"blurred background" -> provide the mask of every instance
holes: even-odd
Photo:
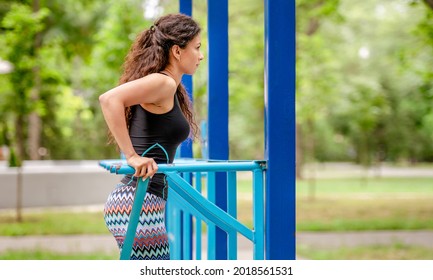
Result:
[[[297,251],[300,258],[315,259],[433,259],[433,101],[433,1],[429,0],[297,0],[297,7],[297,134],[292,136],[297,138]],[[99,107],[98,96],[118,84],[124,58],[137,33],[149,27],[158,16],[179,11],[178,0],[42,0],[0,1],[0,259],[35,259],[76,258],[117,259],[116,247],[102,220],[102,204],[119,178],[100,169],[97,160],[120,157],[116,147],[107,143],[107,130]],[[262,0],[229,0],[229,65],[230,159],[263,159],[264,155],[264,69],[264,5]],[[202,26],[202,42],[205,59],[194,77],[194,103],[198,123],[207,119],[207,65],[206,0],[194,0],[193,16]],[[200,140],[194,143],[194,157],[201,158]],[[248,207],[250,200],[240,203]]]

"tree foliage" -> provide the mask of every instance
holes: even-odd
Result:
[[[395,1],[375,0],[298,0],[297,4],[297,85],[296,99],[298,167],[305,161],[328,161],[337,160],[354,161],[368,165],[383,161],[404,162],[433,161],[433,69],[433,6],[430,0]],[[13,1],[0,1],[0,58],[14,64],[12,73],[0,75],[0,145],[18,144],[13,154],[23,154],[24,160],[30,157],[28,143],[30,115],[37,114],[42,122],[40,147],[46,159],[82,159],[118,157],[116,150],[106,145],[107,131],[97,100],[98,95],[118,84],[123,60],[133,39],[138,32],[149,26],[158,13],[177,12],[179,1],[159,0],[159,9],[151,9],[148,4],[155,1],[129,0],[122,1],[80,0],[19,0]],[[264,97],[264,2],[260,0],[229,1],[229,29],[230,159],[263,159],[264,139]],[[207,97],[206,26],[206,1],[195,1],[193,14],[203,27],[202,40],[205,59],[194,77],[194,98],[198,121],[206,120]],[[39,4],[39,9],[34,9],[35,3]]]
[[[340,0],[334,14],[323,18],[314,34],[305,36],[298,34],[298,69],[297,116],[302,128],[308,132],[306,141],[313,137],[315,144],[315,151],[309,152],[310,160],[351,160],[368,165],[383,161],[431,161],[431,148],[430,117],[432,105],[429,95],[431,79],[423,78],[431,75],[429,64],[432,57],[431,48],[427,42],[432,38],[425,23],[429,16],[422,18],[426,8],[408,3],[373,0],[358,2],[347,0]],[[303,13],[298,11],[298,17],[311,25],[302,24],[298,26],[310,26],[318,20],[308,20],[309,15],[314,13],[311,9]],[[310,127],[320,128],[315,130],[307,129]]]
[[[31,92],[35,85],[35,68],[39,66],[39,62],[41,58],[39,51],[35,46],[34,42],[38,33],[44,29],[43,21],[50,12],[46,9],[42,9],[35,13],[27,5],[19,4],[13,4],[1,23],[2,27],[6,30],[1,37],[2,44],[1,49],[1,55],[13,65],[13,71],[9,74],[9,80],[11,87],[11,91],[3,95],[5,100],[3,106],[10,108],[14,114],[13,118],[13,122],[15,126],[15,137],[16,147],[11,147],[12,150],[11,155],[15,155],[14,149],[17,149],[17,161],[13,160],[14,165],[20,165],[26,154],[25,141],[27,132],[26,127],[26,117],[33,111],[43,111],[43,104],[37,101],[31,103]]]

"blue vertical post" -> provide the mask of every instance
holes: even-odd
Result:
[[[168,215],[167,220],[170,225],[170,219],[177,219],[173,216],[177,214],[181,216],[178,217],[179,221],[174,221],[172,225],[178,225],[179,229],[175,229],[174,236],[175,239],[181,241],[175,242],[180,248],[175,248],[175,252],[179,258],[186,259],[192,259],[192,243],[193,237],[191,233],[192,231],[192,216],[182,211],[179,211],[175,206],[171,207],[171,202],[167,206],[167,210],[173,208],[172,213]],[[182,158],[193,158],[192,140],[186,139],[177,151],[176,156],[180,156]],[[183,75],[182,80],[182,84],[184,85],[190,99],[193,103],[193,81],[191,75]],[[192,16],[192,0],[179,0],[179,12],[187,15]],[[192,184],[192,178],[187,175],[187,180]],[[168,231],[172,230],[171,228],[167,228]],[[169,201],[172,202],[169,195]]]
[[[268,162],[266,180],[266,259],[296,259],[295,237],[296,226],[295,159],[295,64],[296,60],[295,53],[295,0],[265,0],[265,129],[266,133],[265,140],[265,155]]]
[[[180,157],[185,158],[192,158],[193,156],[192,141],[188,139],[187,140],[183,142],[180,148]],[[182,82],[186,89],[189,97],[192,102],[193,100],[193,83],[192,76],[190,75],[184,75],[182,78]],[[192,0],[179,0],[179,12],[187,15],[192,16]]]
[[[229,155],[228,146],[228,0],[208,0],[208,63],[209,67],[208,88],[208,153],[209,159],[227,160]],[[227,185],[225,172],[216,174],[216,189],[218,190],[215,195],[217,205],[225,211],[227,208]],[[225,232],[217,228],[215,234],[216,259],[227,259],[227,236]]]

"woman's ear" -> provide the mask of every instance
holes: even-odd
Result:
[[[171,49],[171,52],[174,58],[178,61],[180,61],[181,57],[181,48],[177,45],[173,45]]]

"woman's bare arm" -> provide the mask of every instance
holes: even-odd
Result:
[[[134,176],[146,178],[153,175],[157,170],[157,166],[153,159],[139,156],[135,151],[128,133],[125,117],[124,116],[125,108],[137,104],[158,103],[168,99],[172,99],[177,87],[176,82],[170,77],[160,74],[150,74],[148,76],[123,84],[108,91],[100,96],[99,99],[103,114],[108,127],[127,160],[128,164],[136,170]]]

